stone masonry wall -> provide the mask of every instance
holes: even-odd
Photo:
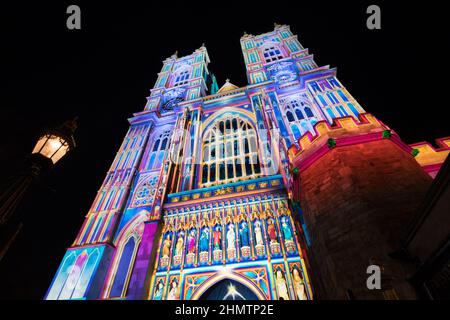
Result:
[[[406,280],[410,267],[398,259],[394,259],[388,256],[399,248],[399,243],[407,224],[424,197],[432,180],[422,169],[412,156],[387,139],[371,142],[349,146],[335,147],[309,167],[299,173],[295,183],[299,183],[300,191],[299,198],[312,243],[309,252],[313,264],[311,277],[319,299],[346,299],[349,289],[356,299],[382,299],[387,297],[405,299],[412,299],[416,297],[415,292]],[[386,291],[367,290],[366,283],[368,276],[365,269],[376,260],[384,266],[382,286]]]

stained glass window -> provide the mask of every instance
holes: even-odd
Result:
[[[206,134],[204,144],[202,176],[201,183],[204,188],[222,182],[228,183],[241,180],[244,172],[248,179],[256,177],[261,174],[260,161],[259,163],[257,141],[255,129],[245,120],[238,116],[230,114],[226,114],[214,123]],[[218,150],[218,154],[216,156],[216,150]]]

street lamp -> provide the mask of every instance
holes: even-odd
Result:
[[[0,262],[22,228],[22,222],[18,221],[18,217],[15,217],[15,212],[20,202],[23,198],[27,190],[31,185],[35,179],[52,168],[55,164],[76,146],[73,135],[77,127],[77,118],[66,122],[57,128],[45,130],[38,140],[31,154],[27,158],[27,167],[19,176],[0,196]]]
[[[63,125],[56,129],[46,131],[39,139],[34,148],[32,154],[35,155],[37,154],[52,161],[52,164],[56,164],[62,157],[75,147],[75,142],[73,134],[77,126],[76,119],[69,121],[65,122]]]

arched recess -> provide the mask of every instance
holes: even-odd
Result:
[[[241,275],[234,272],[228,272],[224,273],[222,272],[218,272],[209,278],[200,285],[193,293],[190,299],[193,300],[197,300],[211,287],[219,282],[223,280],[229,279],[237,282],[243,285],[256,295],[259,300],[268,300],[262,290],[246,277]]]
[[[136,256],[144,229],[144,222],[148,220],[149,211],[145,210],[142,210],[131,220],[124,226],[115,240],[116,250],[111,263],[103,292],[103,298],[121,298],[125,297],[133,268]]]
[[[187,64],[183,64],[175,70],[173,72],[171,78],[171,80],[169,85],[170,87],[179,86],[186,84],[192,76],[191,74],[192,72],[192,66],[191,66]]]
[[[154,170],[160,168],[161,163],[167,149],[170,143],[170,139],[172,134],[172,125],[166,125],[153,129],[149,138],[149,142],[147,146],[147,150],[145,151],[145,155],[142,160],[140,166],[140,171],[147,171]]]
[[[226,108],[215,113],[204,122],[204,128],[202,134],[202,153],[201,174],[200,187],[206,187],[226,183],[230,183],[257,177],[262,174],[261,163],[261,149],[259,145],[258,131],[255,126],[254,115],[245,110],[233,108]]]
[[[252,290],[245,286],[239,282],[227,278],[227,279],[222,280],[213,285],[200,296],[198,300],[247,300],[254,301],[259,300]]]
[[[297,140],[308,131],[314,134],[314,124],[318,122],[319,116],[317,115],[317,111],[313,108],[311,103],[305,97],[297,95],[293,95],[282,99],[281,101],[287,122],[292,130],[292,134],[295,140]]]
[[[131,273],[131,268],[130,267],[133,263],[136,252],[138,239],[135,235],[131,235],[124,243],[123,247],[121,249],[120,258],[117,265],[115,274],[113,280],[111,284],[111,288],[109,293],[109,297],[113,298],[120,297],[124,297],[129,277]]]
[[[267,41],[261,46],[259,48],[260,55],[263,61],[267,62],[265,63],[270,63],[279,60],[284,59],[287,55],[285,50],[283,44],[278,42],[272,41]]]

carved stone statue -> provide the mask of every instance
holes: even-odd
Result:
[[[284,237],[286,241],[294,239],[293,238],[292,233],[290,228],[286,221],[285,220],[282,224],[282,226]]]
[[[268,223],[268,234],[271,242],[277,242],[277,235],[273,220],[269,220]]]
[[[255,226],[255,230],[254,228],[255,233],[256,243],[258,245],[262,245],[264,244],[263,239],[261,227],[261,223],[260,221],[256,221]]]
[[[240,233],[241,247],[248,247],[249,245],[248,227],[248,224],[244,221],[240,230]]]
[[[297,268],[294,268],[292,273],[294,285],[294,287],[297,297],[298,300],[307,300],[307,295],[305,289],[305,284],[303,278],[300,274]]]
[[[160,300],[162,299],[162,295],[164,286],[164,284],[162,280],[160,280],[157,285],[157,286],[154,296],[154,300]]]
[[[214,232],[213,235],[214,250],[220,250],[221,248],[221,241],[222,233],[219,227],[217,227]]]
[[[177,241],[176,246],[176,255],[182,256],[180,255],[182,255],[183,245],[183,236],[184,235],[180,234]]]
[[[230,224],[228,228],[227,235],[227,248],[228,250],[235,249],[235,237],[236,235],[234,229],[234,225]]]
[[[167,236],[163,243],[163,247],[162,256],[164,257],[168,257],[170,253],[170,247],[172,242],[170,236],[171,235],[167,235]]]
[[[200,238],[200,252],[208,252],[209,250],[209,232],[207,228],[205,228],[202,233],[201,237]]]
[[[167,299],[170,300],[178,300],[178,285],[176,281],[174,280],[171,285],[171,289],[170,290]]]
[[[276,277],[276,283],[278,294],[280,300],[289,300],[289,298],[286,280],[285,279],[281,270],[277,270]]]
[[[196,231],[192,230],[189,235],[188,240],[188,253],[195,253],[195,232]]]

